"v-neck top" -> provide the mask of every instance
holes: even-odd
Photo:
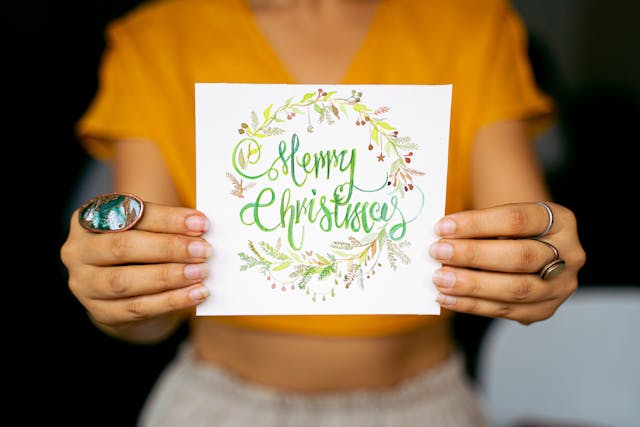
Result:
[[[113,155],[113,140],[140,138],[156,142],[171,174],[182,203],[195,208],[195,131],[194,86],[195,82],[258,83],[319,83],[296,81],[264,37],[245,0],[151,0],[110,23],[105,30],[106,45],[99,71],[99,88],[87,110],[77,123],[77,135],[90,154],[106,161]],[[540,131],[553,116],[553,102],[536,84],[527,53],[526,31],[521,19],[507,0],[381,0],[367,32],[340,84],[453,84],[448,167],[446,211],[450,213],[471,207],[470,163],[472,144],[478,129],[492,122],[523,119],[532,133]],[[402,332],[436,320],[434,316],[387,315],[383,316],[304,316],[231,316],[215,320],[264,329],[326,335],[376,335]]]
[[[295,78],[266,38],[257,21],[249,5],[249,0],[233,0],[239,4],[239,8],[244,15],[243,19],[248,36],[255,50],[262,52],[264,63],[269,63],[273,68],[274,72],[281,76],[283,80],[279,83],[293,84],[302,83],[317,83],[315,82],[303,82]],[[339,81],[335,82],[337,84],[346,84],[354,82],[360,82],[360,75],[359,66],[360,62],[366,61],[367,56],[375,49],[380,38],[384,36],[385,24],[384,20],[386,13],[385,9],[389,3],[388,1],[379,1],[376,7],[370,24],[365,32],[364,37],[360,42],[355,53]],[[331,83],[329,82],[317,82],[320,83]]]

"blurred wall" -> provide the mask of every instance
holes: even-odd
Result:
[[[633,151],[638,143],[637,118],[640,113],[640,26],[640,2],[636,0],[535,0],[514,0],[513,4],[520,12],[530,31],[531,54],[540,84],[557,100],[559,115],[558,125],[547,138],[546,150],[540,143],[541,155],[546,161],[550,183],[556,200],[572,208],[577,215],[582,242],[587,252],[587,263],[581,273],[581,284],[619,284],[636,286],[640,283],[635,271],[636,254],[628,249],[640,237],[632,205],[635,201],[637,180],[633,170],[637,169]]]

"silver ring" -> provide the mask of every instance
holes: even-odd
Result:
[[[540,201],[541,202],[536,202],[536,204],[542,206],[546,209],[548,216],[548,223],[544,231],[537,235],[535,237],[539,238],[544,236],[549,232],[553,225],[554,221],[554,217],[553,213],[551,209],[548,205],[547,203]]]
[[[144,201],[137,196],[129,193],[114,192],[100,195],[91,199],[82,206],[79,211],[79,222],[82,227],[92,232],[99,233],[119,232],[127,230],[131,228],[141,219],[144,209]]]
[[[552,250],[553,254],[553,258],[550,262],[543,266],[541,270],[538,273],[540,277],[544,280],[550,280],[563,270],[566,264],[565,260],[560,258],[559,252],[555,246],[548,242],[537,238],[530,239],[542,243]]]

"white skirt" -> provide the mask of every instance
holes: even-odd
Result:
[[[319,395],[302,395],[248,382],[218,367],[198,360],[192,348],[186,343],[181,346],[177,355],[158,379],[140,415],[138,427],[286,427],[290,426],[313,427],[348,427],[372,426],[407,427],[426,426],[449,427],[486,427],[488,424],[472,385],[465,373],[462,356],[456,354],[440,365],[418,376],[389,389],[371,391],[363,390],[332,392]]]

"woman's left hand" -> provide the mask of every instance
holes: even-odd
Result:
[[[551,317],[559,306],[575,291],[578,285],[578,272],[586,262],[586,254],[579,240],[575,216],[571,210],[555,203],[544,202],[551,210],[551,216],[542,203],[513,203],[484,209],[464,211],[445,216],[436,225],[436,233],[442,238],[431,246],[430,255],[444,265],[434,273],[433,280],[440,293],[437,299],[443,308],[482,316],[505,318],[528,324]],[[552,247],[534,239],[547,242],[557,249],[558,257],[565,262],[565,267],[544,279],[539,274],[556,256]],[[541,236],[550,223],[550,228]]]

